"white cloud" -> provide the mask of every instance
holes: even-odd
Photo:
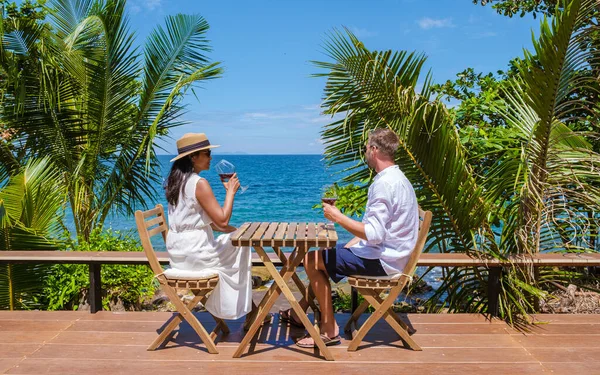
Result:
[[[155,11],[162,9],[162,0],[135,0],[127,2],[130,12],[134,14],[138,14],[144,11],[148,12]]]
[[[451,18],[439,19],[434,19],[427,17],[421,19],[417,22],[420,28],[426,30],[434,28],[439,28],[454,27],[454,25]]]
[[[161,7],[161,1],[163,0],[147,0],[143,2],[143,3],[148,10],[154,10]]]
[[[351,32],[357,36],[359,38],[365,38],[377,36],[378,34],[377,32],[371,31],[366,29],[353,26],[351,27],[350,28]]]

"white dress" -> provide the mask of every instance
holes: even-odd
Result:
[[[250,312],[252,305],[251,254],[249,247],[234,247],[229,240],[229,234],[223,234],[216,238],[210,225],[212,221],[199,204],[195,196],[196,185],[202,178],[194,173],[188,180],[180,193],[178,203],[175,207],[169,203],[168,210],[169,231],[167,236],[166,245],[170,260],[170,265],[174,270],[191,271],[215,271],[219,276],[219,282],[207,301],[205,308],[213,315],[223,319],[237,319]]]

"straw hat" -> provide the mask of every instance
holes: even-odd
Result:
[[[173,162],[197,151],[219,147],[219,145],[211,145],[208,139],[204,133],[186,133],[179,139],[176,142],[178,153],[176,157],[169,161]]]

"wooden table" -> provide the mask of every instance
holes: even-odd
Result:
[[[245,223],[235,232],[230,236],[233,246],[252,246],[262,259],[265,266],[273,278],[274,282],[258,306],[257,314],[242,341],[233,356],[235,359],[240,357],[262,324],[264,319],[281,293],[285,296],[326,360],[335,360],[322,340],[318,331],[312,324],[289,288],[287,282],[292,279],[315,313],[317,309],[314,303],[314,298],[310,287],[306,288],[296,273],[296,269],[311,247],[335,247],[338,238],[333,225],[326,225],[322,223],[279,223],[257,222],[255,223]],[[280,258],[283,265],[281,271],[278,271],[263,247],[272,247],[274,251]],[[281,247],[293,247],[294,249],[287,258]]]

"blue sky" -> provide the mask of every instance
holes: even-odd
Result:
[[[428,57],[426,68],[431,69],[435,82],[444,82],[469,66],[486,73],[506,68],[509,59],[522,55],[523,48],[530,48],[532,27],[537,33],[539,22],[530,16],[523,18],[510,18],[499,15],[489,6],[474,5],[471,0],[337,1],[257,1],[128,0],[132,29],[136,32],[138,42],[142,43],[154,26],[161,24],[166,14],[193,13],[202,15],[211,26],[207,35],[213,48],[209,56],[213,61],[222,61],[225,71],[222,78],[206,83],[197,91],[199,100],[190,95],[188,111],[184,118],[191,123],[174,130],[164,146],[169,154],[176,153],[175,139],[188,132],[205,132],[213,144],[223,145],[216,153],[281,154],[318,154],[323,152],[319,131],[330,119],[320,115],[319,107],[325,80],[309,77],[318,71],[309,60],[328,60],[321,47],[328,33],[335,28],[349,27],[369,49],[414,50],[424,52]]]

